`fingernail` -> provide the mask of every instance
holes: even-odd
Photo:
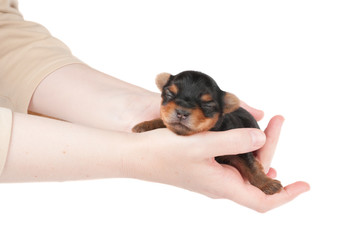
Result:
[[[258,148],[264,145],[266,139],[265,135],[262,131],[258,130],[250,130],[250,134],[252,141],[253,146],[257,148]]]

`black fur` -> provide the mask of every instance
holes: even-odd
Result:
[[[218,121],[215,127],[210,130],[213,131],[224,131],[237,128],[258,128],[259,130],[259,126],[257,122],[254,118],[249,112],[244,109],[240,107],[236,111],[223,115]],[[255,160],[254,155],[251,151],[250,153],[238,154],[238,156],[242,158],[247,164],[250,168],[252,166]],[[222,157],[216,157],[216,160],[220,163],[227,163],[229,162],[223,160]]]

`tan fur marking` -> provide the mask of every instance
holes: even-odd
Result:
[[[218,120],[220,114],[216,114],[214,117],[210,118],[205,117],[201,109],[197,108],[192,110],[190,108],[191,113],[188,120],[188,124],[184,124],[192,131],[187,130],[183,131],[176,131],[177,134],[184,135],[190,135],[201,132],[210,130],[215,125]],[[173,102],[169,102],[168,104],[164,105],[161,106],[161,118],[163,121],[166,127],[172,130],[175,130],[168,123],[170,118],[171,118],[176,108],[180,108]]]
[[[212,96],[209,94],[203,94],[201,97],[201,101],[206,102],[208,102],[212,100]]]
[[[178,93],[178,88],[175,84],[171,84],[173,85],[169,86],[169,90],[173,93],[176,94]]]
[[[193,110],[192,109],[191,118],[191,123],[193,127],[195,133],[206,131],[207,131],[214,127],[214,126],[217,122],[219,117],[219,114],[217,114],[211,118],[209,118],[205,117],[201,109],[197,108]]]
[[[173,112],[174,112],[177,105],[173,102],[169,102],[168,104],[164,105],[161,106],[161,108],[160,112],[161,118],[166,125],[167,120]]]

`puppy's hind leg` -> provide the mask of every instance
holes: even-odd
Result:
[[[258,188],[266,194],[271,195],[277,193],[282,190],[282,184],[277,180],[270,178],[264,173],[262,165],[254,158],[252,153],[248,153],[246,154],[219,157],[217,161],[228,164],[234,167],[241,173],[242,177],[246,179],[254,186]]]

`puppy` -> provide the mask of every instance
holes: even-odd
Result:
[[[178,135],[190,135],[205,131],[223,131],[238,128],[259,128],[258,124],[251,114],[244,109],[240,107],[240,100],[234,95],[230,93],[222,91],[211,77],[200,72],[192,71],[185,71],[173,76],[167,73],[159,74],[156,79],[156,83],[158,87],[162,92],[162,101],[160,113],[161,118],[140,123],[133,127],[132,132],[143,132],[166,127]],[[253,185],[261,190],[266,194],[271,195],[279,192],[282,188],[281,183],[277,180],[271,179],[264,173],[262,165],[255,158],[254,154],[252,152],[236,155],[218,156],[215,158],[217,162],[224,164],[228,164],[236,168],[244,178],[245,178]]]

